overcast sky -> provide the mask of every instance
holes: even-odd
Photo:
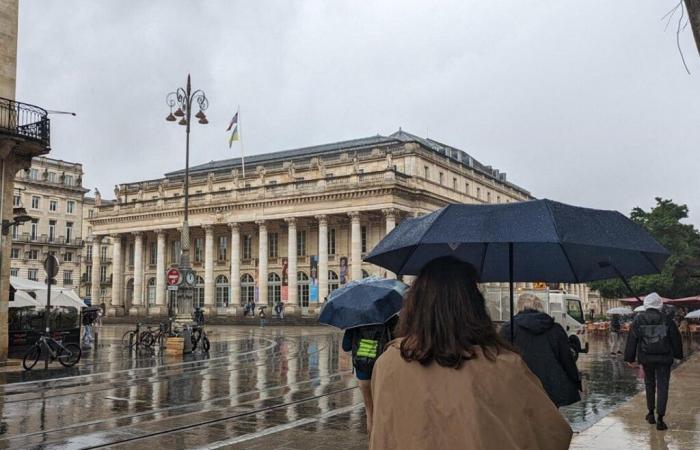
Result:
[[[246,155],[393,132],[400,127],[419,136],[428,136],[471,153],[475,158],[508,173],[509,179],[535,195],[584,206],[614,209],[627,213],[635,206],[650,207],[656,195],[690,205],[692,222],[700,226],[700,61],[688,27],[681,35],[681,45],[693,75],[685,73],[676,45],[675,20],[666,32],[662,16],[676,4],[676,0],[522,1],[298,1],[36,1],[20,1],[17,99],[49,108],[76,111],[78,116],[52,116],[52,157],[84,163],[86,188],[97,187],[111,199],[114,184],[162,177],[163,173],[184,167],[184,128],[166,121],[165,94],[184,84],[189,71],[195,87],[205,90],[210,101],[209,126],[196,125],[192,132],[191,164],[239,156],[239,145],[229,151],[224,130],[239,103]]]

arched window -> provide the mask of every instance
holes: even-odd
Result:
[[[202,308],[204,305],[204,280],[201,276],[197,276],[193,292],[193,308]]]
[[[216,290],[216,303],[218,308],[223,308],[229,306],[229,282],[227,277],[223,275],[219,275],[215,280]]]
[[[127,281],[125,288],[125,306],[127,309],[131,307],[133,303],[134,283],[134,279],[132,278]]]
[[[274,306],[277,302],[281,301],[281,278],[277,273],[271,272],[268,276],[268,295],[267,302],[269,306]]]
[[[362,269],[362,278],[368,278],[370,275],[366,270]]]
[[[157,278],[153,277],[148,280],[147,285],[147,297],[148,305],[150,306],[154,306],[156,302],[156,279]]]
[[[302,307],[309,307],[309,279],[308,275],[301,271],[297,273],[297,279],[298,283],[297,288],[298,301],[299,301]]]
[[[329,294],[340,287],[338,274],[332,270],[328,270],[328,294]]]
[[[240,289],[241,291],[241,295],[240,302],[241,300],[241,305],[245,305],[246,303],[254,301],[255,289],[255,284],[254,279],[251,275],[246,273],[241,278],[241,285]]]

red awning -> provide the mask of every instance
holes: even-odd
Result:
[[[624,298],[620,299],[620,302],[630,305],[636,305],[643,304],[637,298],[633,297],[627,297],[629,298]],[[673,302],[674,300],[667,298],[661,297],[663,302],[666,303]],[[646,295],[641,295],[640,294],[639,299],[643,300]]]
[[[700,295],[696,296],[688,297],[677,299],[669,300],[664,302],[666,303],[678,306],[700,306]]]

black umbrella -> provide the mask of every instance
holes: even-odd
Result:
[[[576,207],[544,199],[518,203],[475,205],[452,204],[425,216],[402,222],[373,249],[364,260],[399,274],[418,274],[424,265],[438,257],[451,256],[471,264],[479,271],[481,282],[510,282],[510,315],[512,321],[513,309],[513,283],[523,281],[563,282],[578,283],[610,278],[659,273],[669,253],[642,228],[618,212]]]

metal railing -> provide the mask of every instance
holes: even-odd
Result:
[[[13,135],[37,141],[47,147],[50,147],[50,122],[47,111],[40,107],[0,97],[0,133]]]

